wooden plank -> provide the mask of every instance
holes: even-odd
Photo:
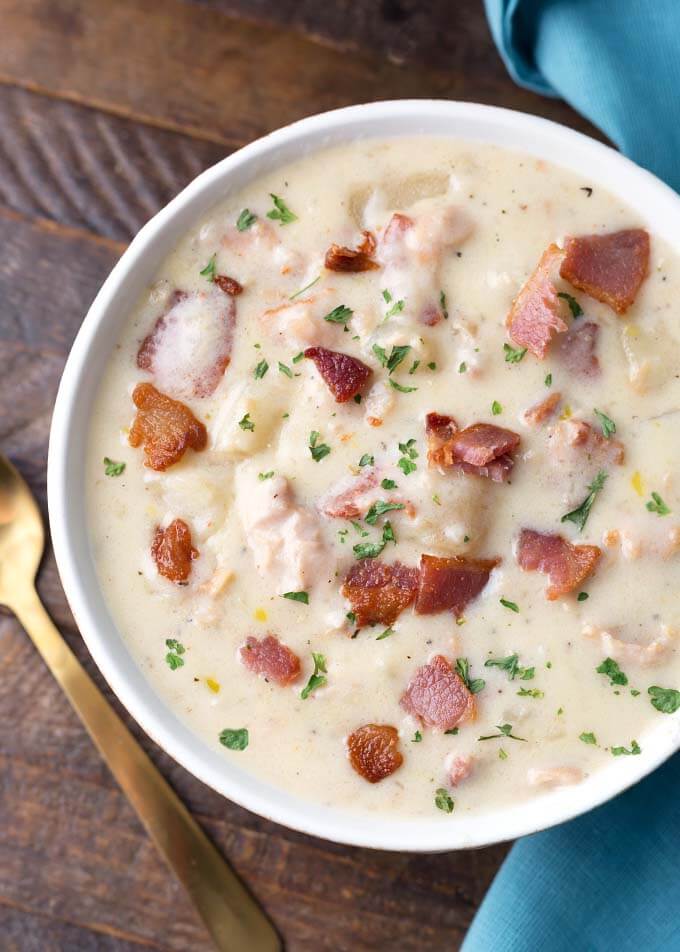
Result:
[[[471,37],[463,31],[449,65],[405,68],[373,52],[348,52],[320,46],[301,36],[274,27],[235,20],[220,11],[176,0],[154,5],[141,0],[121,0],[113,5],[104,0],[71,0],[68,5],[39,0],[0,0],[3,29],[14,39],[3,52],[0,80],[136,118],[234,147],[304,115],[358,102],[405,97],[431,97],[472,99],[525,109],[565,120],[581,128],[587,125],[563,104],[536,96],[509,83],[486,35],[479,52],[476,45],[482,31],[479,20]],[[452,13],[452,22],[460,24],[464,20]],[[345,20],[354,18],[344,10]]]
[[[151,946],[130,941],[119,936],[108,935],[47,916],[30,912],[17,908],[10,908],[0,905],[0,930],[3,952],[146,952]]]
[[[51,220],[75,230],[87,231],[119,243],[127,243],[142,225],[199,173],[225,156],[229,150],[219,144],[191,138],[72,103],[36,94],[20,88],[0,86],[0,127],[3,131],[3,147],[0,151],[0,204],[19,213],[26,218]]]

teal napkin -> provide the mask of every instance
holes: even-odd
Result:
[[[559,96],[606,133],[622,152],[680,191],[680,0],[484,0],[494,40],[511,75],[521,85],[550,96]]]
[[[513,848],[489,890],[465,940],[463,952],[680,952],[680,754],[645,780],[610,803],[562,826],[522,839]],[[485,0],[492,34],[515,81],[545,95],[560,96],[600,128],[626,154],[680,191],[680,0]]]

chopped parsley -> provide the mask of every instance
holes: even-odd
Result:
[[[536,699],[540,699],[544,697],[544,692],[539,689],[528,689],[521,687],[517,693],[517,696],[524,697],[530,697]]]
[[[485,682],[482,678],[470,679],[469,662],[467,658],[457,658],[455,668],[456,672],[461,678],[471,694],[476,694],[485,688]]]
[[[399,384],[395,380],[390,377],[389,379],[389,383],[391,387],[399,392],[404,393],[409,393],[417,391],[418,387],[410,387]]]
[[[404,310],[405,305],[405,301],[402,299],[393,303],[389,310],[385,314],[384,320],[387,320],[392,317],[400,313]]]
[[[309,438],[309,448],[312,458],[316,462],[318,462],[331,453],[331,447],[323,443],[319,444],[318,442],[320,435],[318,431],[311,431]]]
[[[378,500],[369,509],[365,517],[365,522],[371,525],[375,525],[379,517],[389,511],[405,509],[404,503],[391,503],[386,501]]]
[[[417,369],[420,364],[420,360],[414,360],[408,372],[410,374],[408,375],[413,375],[416,371]],[[428,364],[428,367],[430,367],[430,364]]]
[[[427,366],[431,371],[435,371],[437,368],[437,366],[436,362],[432,361],[428,362]]]
[[[185,646],[176,639],[166,639],[165,646],[169,649],[165,657],[166,662],[171,670],[176,670],[184,665],[184,660],[181,656],[185,653]]]
[[[657,686],[652,686],[647,689],[650,696],[652,706],[659,712],[669,714],[675,713],[680,707],[680,691],[672,688],[664,688]]]
[[[500,733],[491,735],[481,736],[477,739],[480,741],[505,737],[519,741],[526,742],[526,739],[512,734],[512,725],[506,723],[502,725],[496,725],[497,729]]]
[[[402,455],[397,464],[404,474],[408,475],[417,469],[417,465],[414,461],[419,455],[416,446],[416,440],[413,437],[406,442],[397,444]]]
[[[577,596],[577,600],[578,602],[582,602],[588,599],[589,598],[589,594],[584,591],[580,591]]]
[[[455,727],[453,728],[445,731],[444,733],[447,735],[458,735],[459,731],[459,727]]]
[[[245,431],[254,431],[255,427],[254,422],[250,418],[249,413],[246,413],[242,419],[240,420],[238,424],[241,429]]]
[[[312,692],[326,684],[328,679],[324,676],[327,674],[326,660],[324,655],[320,653],[312,652],[312,656],[314,663],[314,670],[307,684],[302,690],[300,695],[301,699],[307,699]]]
[[[249,208],[244,208],[241,212],[237,220],[236,225],[238,231],[241,232],[245,231],[253,225],[257,219],[256,215],[250,212]]]
[[[374,558],[378,557],[384,549],[385,543],[383,542],[368,542],[364,543],[358,543],[353,546],[353,551],[357,559]]]
[[[215,252],[210,259],[207,265],[200,271],[200,275],[206,277],[209,282],[214,282],[216,275],[216,258],[217,256]]]
[[[269,368],[268,362],[263,358],[256,366],[254,371],[254,375],[255,379],[262,379],[266,374]]]
[[[385,302],[389,304],[392,300],[392,296],[390,292],[386,289],[385,288],[382,292],[382,296]]]
[[[515,364],[520,362],[524,357],[527,351],[527,347],[521,348],[515,348],[506,342],[503,346],[506,362]]]
[[[103,462],[105,475],[111,477],[118,477],[125,471],[126,463],[112,460],[108,457],[104,457]]]
[[[604,413],[596,408],[594,408],[594,412],[600,423],[603,435],[606,439],[610,439],[616,432],[616,423]]]
[[[222,730],[219,736],[220,743],[229,749],[237,751],[243,751],[248,747],[249,741],[249,734],[247,728],[235,729],[226,729]]]
[[[381,482],[381,487],[386,490],[392,490],[398,487],[394,480],[388,478],[384,478]]]
[[[273,477],[275,472],[273,471],[261,472],[258,474],[258,478],[260,481],[264,481]]]
[[[577,300],[571,295],[565,292],[558,292],[557,297],[565,301],[568,305],[573,318],[577,318],[583,315],[583,309]]]
[[[581,532],[587,521],[593,504],[597,495],[602,489],[607,478],[607,474],[601,469],[588,487],[589,493],[581,504],[575,509],[561,517],[561,523],[568,521],[575,523]]]
[[[448,814],[452,813],[454,809],[455,803],[445,788],[441,787],[436,790],[434,801],[437,808]]]
[[[391,636],[395,633],[393,628],[387,627],[378,637],[377,635],[376,640],[382,640],[387,638]]]
[[[442,289],[440,292],[439,301],[441,311],[444,319],[448,319],[449,315],[447,308],[446,295]]]
[[[283,199],[273,193],[269,193],[275,207],[267,213],[267,217],[271,220],[278,220],[281,226],[296,221],[297,217],[288,207]]]
[[[304,357],[304,352],[301,352],[292,358],[292,363],[295,364],[299,363]]]
[[[467,370],[467,365],[465,361],[464,361],[459,364],[458,371],[459,374],[465,373]]]
[[[499,415],[502,413],[503,409],[502,405],[496,400],[492,401],[491,409],[492,415]]]
[[[500,604],[512,611],[518,614],[520,610],[518,606],[515,602],[508,600],[504,598],[500,598]]]
[[[383,528],[383,536],[382,538],[383,544],[387,544],[388,542],[392,542],[396,544],[396,540],[392,526],[390,522],[386,521]]]
[[[552,384],[552,374],[548,373],[545,378],[544,381],[544,385],[549,388]]]
[[[309,603],[309,594],[305,591],[289,591],[291,592],[284,593],[281,597],[308,605]]]
[[[319,275],[315,278],[305,286],[301,288],[289,296],[289,300],[293,301],[312,287],[321,279],[321,275]]]
[[[412,739],[412,743],[418,743],[422,742],[423,737],[421,731],[417,730],[414,735]]]
[[[595,734],[591,732],[584,732],[579,735],[579,739],[584,743],[588,745],[597,745],[597,740]]]
[[[387,354],[384,348],[375,343],[372,348],[373,352],[383,367],[387,369],[390,374],[394,371],[405,358],[411,349],[410,345],[393,346],[389,356]]]
[[[612,756],[633,755],[638,755],[641,753],[641,749],[637,741],[633,739],[631,742],[631,748],[629,749],[622,746],[613,746],[610,748]]]
[[[666,505],[661,496],[656,492],[651,492],[651,500],[646,503],[646,509],[650,512],[655,512],[657,515],[662,516],[669,514],[671,512],[670,508]]]
[[[323,320],[332,323],[346,324],[349,319],[353,316],[353,310],[343,304],[336,307],[324,316]]]
[[[504,760],[508,758],[508,755],[506,751],[502,748],[500,748],[498,753],[499,759]]]
[[[608,657],[596,668],[596,672],[607,676],[610,680],[610,685],[617,685],[624,686],[628,684],[628,678],[620,668],[616,661]]]
[[[530,667],[526,668],[519,665],[519,656],[514,652],[513,654],[504,658],[490,658],[485,663],[485,667],[496,667],[508,673],[509,680],[514,680],[516,676],[521,680],[529,680],[533,679],[535,672],[535,667]]]
[[[291,369],[285,364],[279,361],[278,366],[279,371],[288,377],[292,379],[293,373]]]
[[[359,461],[359,467],[374,466],[375,461],[373,455],[367,453],[362,455]]]

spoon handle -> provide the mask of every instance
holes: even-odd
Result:
[[[13,607],[18,618],[66,695],[155,844],[188,893],[220,952],[279,952],[282,948],[279,937],[259,906],[121,721],[79,663],[52,622],[37,595],[33,593]]]

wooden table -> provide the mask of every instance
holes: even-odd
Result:
[[[0,445],[24,473],[45,509],[45,460],[52,404],[68,348],[96,291],[136,230],[198,172],[262,133],[307,114],[361,101],[403,97],[436,97],[475,100],[535,112],[592,132],[565,104],[522,92],[509,80],[491,42],[479,0],[324,0],[163,0],[0,0]],[[206,952],[211,945],[188,902],[164,866],[69,707],[14,619],[0,614],[0,947],[23,952],[130,952],[144,948]],[[291,950],[437,950],[457,948],[507,848],[435,855],[389,854],[328,844],[266,822],[221,798],[177,766],[131,724],[142,743],[271,914]],[[66,638],[104,691],[111,695],[80,640],[62,592],[50,551],[40,574],[40,591]]]

